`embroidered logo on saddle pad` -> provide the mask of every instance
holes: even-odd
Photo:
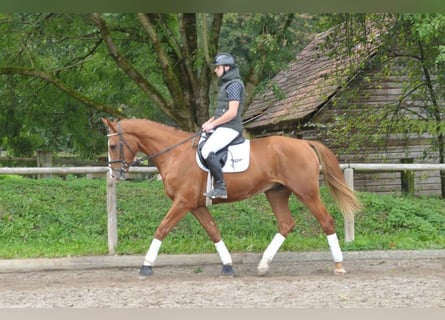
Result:
[[[234,145],[230,145],[222,150],[219,151],[216,155],[223,165],[222,170],[225,173],[232,173],[241,172],[247,170],[250,160],[250,140],[244,138],[244,142]],[[199,167],[203,170],[208,172],[209,171],[206,166],[203,162],[204,161],[200,155],[200,149],[198,146],[198,150],[196,153],[196,161]],[[201,147],[201,139],[199,144]]]

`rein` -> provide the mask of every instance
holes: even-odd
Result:
[[[193,139],[201,134],[201,131],[195,132],[192,136],[185,139],[167,148],[149,156],[146,156],[136,160],[131,163],[133,164],[135,163],[138,164],[143,161],[150,159],[152,159],[156,157],[172,150],[187,142],[188,141]],[[193,142],[192,146],[195,146],[195,143]]]
[[[126,171],[130,166],[138,165],[142,163],[143,161],[155,158],[176,148],[190,140],[194,139],[201,134],[201,130],[195,133],[191,136],[173,145],[168,147],[165,149],[151,155],[142,157],[135,160],[129,163],[125,161],[124,152],[124,144],[134,156],[136,154],[129,145],[124,138],[122,130],[118,122],[118,131],[114,133],[107,134],[107,137],[115,136],[119,136],[120,160],[109,160],[108,163],[109,165],[113,163],[121,163],[122,165],[119,171],[122,173]],[[193,146],[195,146],[195,142],[193,142]],[[111,170],[116,170],[115,168]]]

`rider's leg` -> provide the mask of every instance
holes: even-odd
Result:
[[[238,136],[239,133],[235,130],[228,128],[220,127],[215,130],[207,140],[204,145],[201,151],[202,155],[206,162],[211,174],[214,178],[214,189],[207,193],[204,193],[204,195],[213,199],[216,198],[227,198],[227,192],[223,174],[221,164],[216,157],[216,152],[220,150],[225,147]]]
[[[214,188],[209,192],[204,193],[205,196],[213,199],[218,198],[227,199],[227,192],[221,165],[214,152],[211,152],[205,160],[209,169],[211,173],[214,178]]]

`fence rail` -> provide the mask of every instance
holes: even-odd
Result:
[[[413,164],[409,163],[403,164],[384,164],[362,163],[352,163],[348,164],[339,164],[342,169],[350,168],[359,171],[430,171],[445,170],[445,164]]]
[[[116,184],[114,180],[109,177],[109,167],[99,166],[97,167],[42,167],[30,168],[24,167],[18,168],[4,167],[0,167],[0,175],[11,175],[13,174],[20,175],[53,174],[57,175],[80,174],[104,174],[107,178],[107,223],[108,245],[108,252],[115,255],[115,249],[118,243],[117,222],[117,207]],[[382,164],[360,163],[351,163],[347,164],[339,164],[344,173],[345,179],[348,185],[353,189],[354,175],[354,171],[390,171],[394,172],[413,171],[441,171],[445,170],[445,164]],[[353,241],[355,237],[354,232],[354,217],[345,218],[344,224],[345,234],[345,241],[349,242]],[[128,173],[158,173],[157,167],[131,167]]]

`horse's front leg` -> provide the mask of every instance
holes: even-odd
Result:
[[[233,276],[234,273],[231,256],[226,246],[221,237],[220,232],[218,228],[214,219],[206,207],[202,207],[191,210],[192,213],[195,217],[200,223],[206,231],[209,236],[213,241],[220,258],[223,266],[222,268],[221,275],[226,276]]]
[[[185,215],[189,210],[183,206],[179,203],[174,203],[170,209],[161,222],[157,228],[153,239],[145,257],[143,264],[139,271],[140,279],[144,279],[153,274],[153,266],[158,255],[159,250],[162,244],[162,241],[172,229]]]

